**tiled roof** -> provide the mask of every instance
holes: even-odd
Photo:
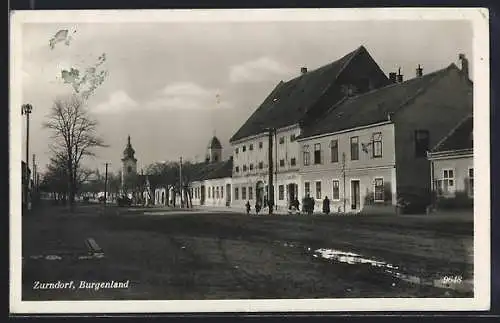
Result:
[[[421,77],[414,78],[401,83],[392,84],[357,96],[346,98],[331,108],[319,121],[304,128],[302,134],[298,139],[317,135],[326,134],[385,121],[388,121],[388,115],[393,113],[416,96],[424,92],[431,84],[436,79],[446,75],[450,70],[459,68],[454,64],[452,64],[446,68],[425,75]]]
[[[213,179],[232,177],[233,160],[229,158],[229,160],[211,163],[202,163],[194,164],[195,172],[193,176],[192,181],[197,181]]]
[[[263,132],[268,128],[277,128],[289,126],[300,122],[306,115],[306,114],[321,97],[330,86],[335,83],[340,73],[351,59],[359,53],[367,50],[362,46],[337,60],[317,69],[308,72],[286,82],[281,81],[274,89],[258,108],[232,137],[229,141],[234,141]]]
[[[469,115],[453,129],[451,130],[449,134],[438,143],[432,150],[432,152],[441,152],[458,150],[471,149],[473,148],[473,116]]]

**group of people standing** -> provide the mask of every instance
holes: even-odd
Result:
[[[306,214],[313,214],[314,210],[315,202],[314,198],[313,198],[308,195],[302,200],[302,212]],[[289,203],[289,211],[293,211],[300,212],[300,202],[296,198]],[[324,214],[330,214],[330,201],[326,195],[323,201],[322,210]],[[257,215],[258,215],[262,208],[260,202],[256,202],[255,207],[255,211]],[[250,214],[251,208],[250,202],[248,200],[245,206],[246,206],[246,210],[247,214]],[[267,202],[267,198],[264,201],[265,207],[270,206]]]

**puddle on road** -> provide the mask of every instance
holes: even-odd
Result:
[[[399,280],[414,284],[452,290],[463,292],[473,292],[473,280],[464,280],[459,276],[453,275],[445,276],[441,279],[437,279],[433,277],[421,277],[403,272],[400,267],[380,260],[371,259],[356,253],[326,248],[315,249],[310,247],[301,246],[300,244],[288,242],[281,242],[282,246],[295,248],[296,247],[302,248],[316,259],[324,259],[330,261],[352,265],[369,265],[383,274],[389,275]],[[391,286],[395,286],[394,282]]]

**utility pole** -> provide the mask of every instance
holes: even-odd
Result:
[[[276,165],[275,170],[275,180],[276,184],[277,185],[273,186],[273,195],[275,197],[276,195],[274,191],[274,188],[277,188],[278,186],[278,146],[277,131],[278,130],[274,129],[275,149],[275,161]],[[277,203],[273,200],[274,206],[277,211]]]
[[[107,188],[108,184],[107,186],[108,172],[108,164],[110,163],[105,163],[105,179],[104,196],[104,206],[106,206],[107,200]]]
[[[29,116],[32,112],[33,108],[31,104],[23,104],[22,107],[22,115],[26,115],[26,173],[25,194],[25,204],[28,209],[29,207],[29,196],[28,198],[29,192],[30,173],[29,170]]]
[[[273,214],[274,199],[273,170],[274,172],[273,165],[273,137],[274,129],[270,128],[269,130],[268,139],[268,152],[269,158],[268,177],[269,175],[268,182],[268,203],[269,215]]]
[[[37,187],[38,189],[37,182],[37,168],[35,159],[37,155],[33,154],[33,158],[32,162],[33,168],[33,186],[32,190],[35,195],[37,192]],[[33,201],[33,198],[32,199]]]
[[[343,209],[344,215],[346,212],[346,164],[345,166],[346,161],[346,157],[345,153],[346,152],[342,153],[342,166],[343,184]]]
[[[182,157],[180,157],[180,165],[179,169],[180,183],[180,196],[181,208],[184,207],[183,200],[183,189],[182,172]]]

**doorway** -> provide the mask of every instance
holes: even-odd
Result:
[[[351,180],[351,209],[354,210],[358,210],[360,207],[360,181],[358,180]]]
[[[201,187],[200,203],[200,205],[204,205],[205,203],[205,187],[203,184]]]
[[[256,203],[260,203],[260,205],[263,205],[264,203],[264,184],[262,181],[258,181],[256,185],[256,189],[255,190],[256,194],[255,197]]]
[[[288,202],[290,203],[294,201],[296,199],[298,199],[298,185],[293,183],[287,185],[288,193]]]
[[[228,206],[228,208],[231,204],[231,184],[226,184],[226,206]]]

